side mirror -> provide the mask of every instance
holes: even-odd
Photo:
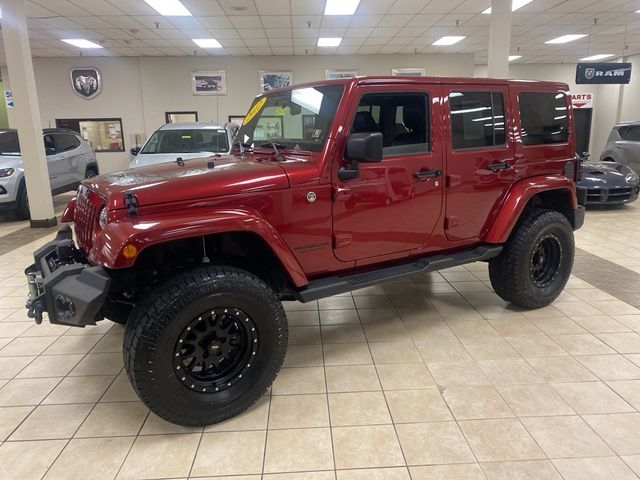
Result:
[[[135,156],[140,152],[141,148],[142,147],[134,147],[130,149],[130,151],[131,155]]]
[[[359,133],[351,134],[347,140],[345,152],[345,158],[351,161],[362,162],[368,162],[373,163],[382,161],[383,155],[383,135],[379,132],[368,132],[364,133]]]
[[[383,135],[379,132],[367,132],[365,133],[359,133],[351,134],[347,140],[344,157],[351,162],[350,168],[341,167],[338,172],[338,178],[343,181],[356,178],[359,174],[359,170],[358,166],[359,162],[374,163],[382,161],[383,155]]]
[[[45,149],[45,153],[47,156],[56,154],[56,149],[52,147],[46,147]]]

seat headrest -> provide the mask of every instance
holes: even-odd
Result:
[[[405,126],[412,131],[418,131],[425,128],[424,109],[418,106],[405,106],[403,110],[403,121]]]
[[[356,113],[352,129],[352,133],[374,132],[378,131],[378,127],[373,117],[370,112],[366,111],[360,111]]]

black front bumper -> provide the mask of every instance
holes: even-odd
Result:
[[[34,318],[37,324],[42,323],[43,313],[47,311],[49,320],[53,324],[84,327],[90,325],[103,318],[100,310],[105,301],[111,280],[106,271],[101,266],[91,266],[85,262],[81,253],[75,248],[70,227],[65,225],[58,233],[55,239],[34,252],[34,263],[25,270],[29,286],[29,296],[26,306],[29,318]]]

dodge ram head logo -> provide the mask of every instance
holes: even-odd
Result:
[[[585,78],[590,79],[594,78],[596,70],[594,69],[596,68],[586,68],[584,72]]]
[[[96,68],[76,68],[71,70],[70,76],[72,87],[75,93],[81,97],[88,100],[93,98],[101,92],[102,86],[102,81],[100,73]]]

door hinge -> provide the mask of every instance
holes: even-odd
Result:
[[[128,215],[138,215],[138,200],[136,196],[133,192],[129,191],[124,191],[124,205],[128,210]]]
[[[351,197],[352,193],[351,188],[349,187],[334,186],[333,195],[333,200],[336,201],[344,201]]]
[[[352,235],[350,234],[334,234],[333,241],[334,245],[334,249],[347,246],[351,244],[352,242]]]
[[[446,176],[446,187],[449,188],[457,186],[461,184],[462,182],[462,175],[449,174],[447,175]]]

